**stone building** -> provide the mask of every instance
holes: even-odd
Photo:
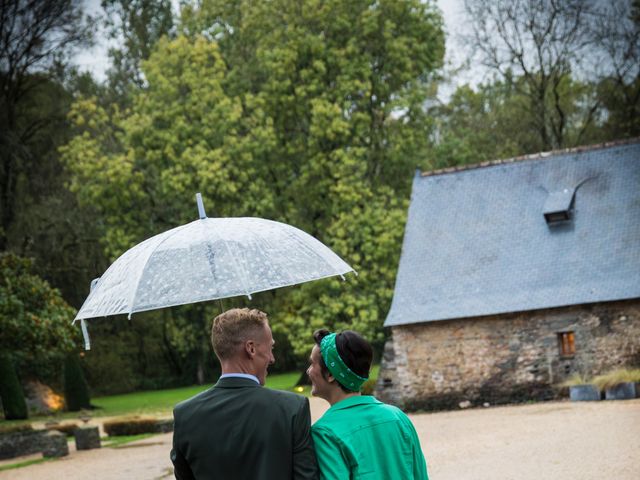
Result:
[[[462,401],[499,403],[529,399],[549,399],[558,395],[558,384],[573,374],[594,375],[625,366],[640,366],[640,141],[586,147],[464,167],[416,174],[392,305],[384,325],[392,330],[385,349],[375,395],[410,410],[449,408]]]

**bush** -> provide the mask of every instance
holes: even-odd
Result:
[[[576,373],[567,379],[558,386],[563,387],[569,387],[588,384],[590,383],[588,377],[582,374]]]
[[[91,408],[88,388],[77,354],[71,354],[65,359],[64,368],[64,392],[67,409],[69,411],[79,411],[85,408]]]
[[[636,382],[640,383],[640,369],[620,369],[601,375],[594,377],[590,383],[594,384],[601,392],[607,389],[613,388],[622,383],[632,382]]]
[[[104,422],[103,427],[104,431],[110,436],[123,436],[136,435],[146,433],[156,433],[158,430],[157,424],[158,420],[152,417],[143,417],[135,416],[133,417],[125,417]]]
[[[4,411],[4,415],[6,420],[23,419],[28,418],[28,412],[26,403],[23,392],[16,373],[14,365],[10,356],[5,354],[0,354],[0,394]]]

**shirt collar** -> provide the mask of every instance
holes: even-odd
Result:
[[[378,404],[382,403],[374,397],[370,395],[356,395],[354,396],[348,397],[338,402],[331,406],[329,410],[334,410],[345,409],[359,405],[368,404]]]
[[[220,376],[219,379],[230,378],[242,378],[249,379],[254,381],[259,385],[261,384],[260,383],[257,377],[251,374],[239,373],[227,373]]]

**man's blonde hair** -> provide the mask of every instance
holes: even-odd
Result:
[[[247,340],[254,339],[262,334],[264,330],[264,326],[269,324],[267,314],[257,309],[240,308],[236,308],[227,311],[214,318],[212,328],[211,339],[213,348],[217,356],[220,360],[232,357]]]

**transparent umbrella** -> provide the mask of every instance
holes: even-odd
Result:
[[[301,230],[283,223],[257,218],[206,218],[201,198],[197,193],[200,219],[149,238],[127,251],[116,260],[99,279],[93,280],[91,291],[74,320],[80,320],[85,340],[85,348],[90,348],[84,319],[121,314],[129,314],[173,306],[243,295],[250,297],[254,293],[338,275],[354,271],[351,267],[321,242]]]

